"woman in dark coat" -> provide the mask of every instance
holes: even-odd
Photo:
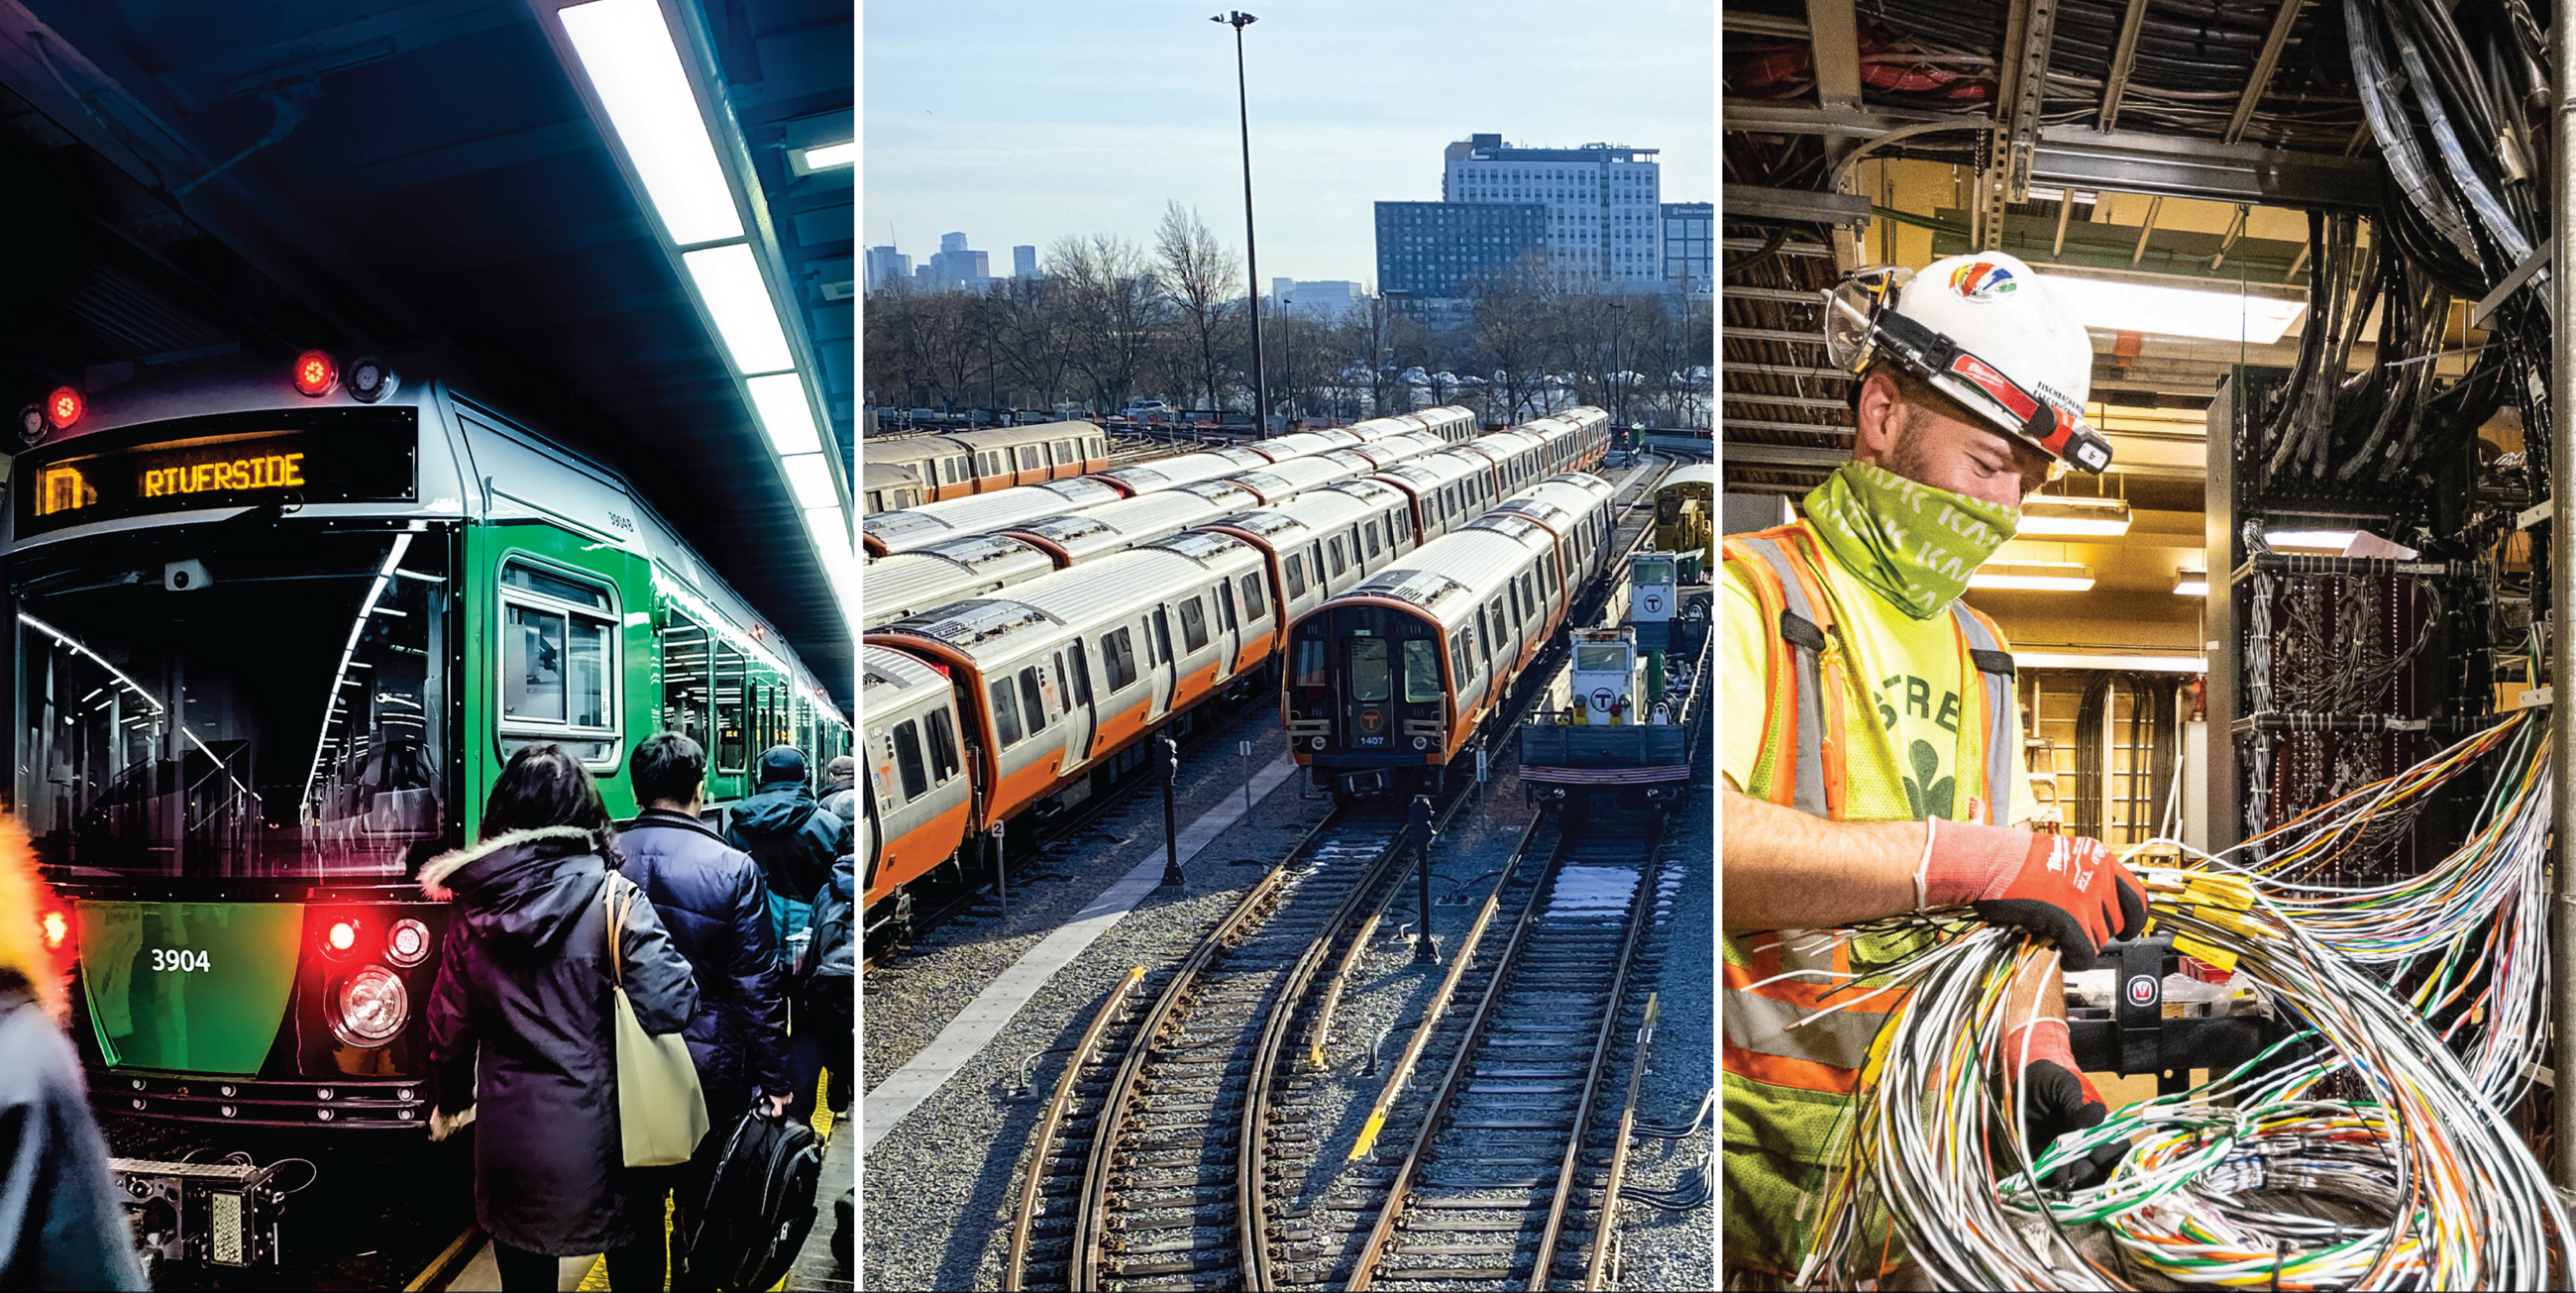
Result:
[[[650,1188],[624,1165],[616,1085],[612,980],[604,892],[612,870],[611,822],[590,775],[562,747],[550,744],[524,748],[509,761],[491,795],[476,846],[432,861],[421,873],[424,893],[457,905],[428,1009],[434,1134],[441,1136],[474,1112],[476,1217],[493,1238],[504,1289],[555,1289],[557,1258],[605,1252],[614,1288],[661,1289],[663,1282],[660,1219],[637,1216],[629,1197]],[[649,902],[636,902],[622,930],[623,983],[641,1026],[655,1035],[680,1032],[696,1012],[698,989]]]
[[[92,1116],[77,1054],[59,1024],[67,1012],[65,980],[43,951],[39,933],[39,885],[26,839],[13,817],[0,816],[0,1289],[141,1290],[150,1287],[138,1262],[121,1192],[108,1168],[109,1151]]]

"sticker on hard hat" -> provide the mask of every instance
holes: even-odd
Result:
[[[1962,298],[1973,303],[1983,304],[1998,296],[2016,291],[2019,286],[2011,270],[1989,261],[1976,261],[1953,270],[1949,286]]]

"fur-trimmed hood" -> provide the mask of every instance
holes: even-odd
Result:
[[[509,832],[426,863],[421,874],[421,891],[433,900],[454,902],[460,920],[480,939],[544,948],[560,941],[598,899],[609,868],[604,845],[598,833],[569,826]]]
[[[503,849],[544,840],[560,840],[584,844],[596,842],[594,831],[569,826],[513,831],[439,856],[424,864],[420,875],[419,886],[424,896],[433,901],[448,901],[455,895],[442,883],[451,875],[473,862]]]

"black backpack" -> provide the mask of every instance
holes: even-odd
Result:
[[[815,1220],[822,1144],[808,1125],[756,1109],[742,1114],[731,1128],[699,1204],[690,1218],[683,1264],[692,1279],[726,1290],[765,1290],[776,1284],[794,1263]]]
[[[841,898],[835,885],[828,883],[815,896],[811,914],[810,937],[791,974],[790,992],[799,1002],[835,1004],[843,1014],[847,1011],[854,968],[852,941],[855,913],[854,904]],[[848,867],[852,860],[844,857],[839,865]]]

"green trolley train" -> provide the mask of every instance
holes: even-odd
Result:
[[[760,750],[789,742],[820,763],[850,748],[848,721],[791,653],[617,476],[436,381],[402,385],[380,361],[307,353],[291,368],[163,384],[127,383],[88,398],[66,387],[21,416],[21,452],[9,466],[5,583],[16,631],[0,636],[13,686],[13,798],[59,904],[39,924],[76,976],[74,1031],[100,1108],[152,1117],[255,1125],[404,1130],[425,1127],[423,1009],[437,972],[447,914],[415,888],[421,863],[474,837],[487,791],[515,748],[562,743],[594,769],[613,813],[634,813],[623,764],[633,742],[659,729],[687,731],[711,752],[710,805],[741,798]]]

